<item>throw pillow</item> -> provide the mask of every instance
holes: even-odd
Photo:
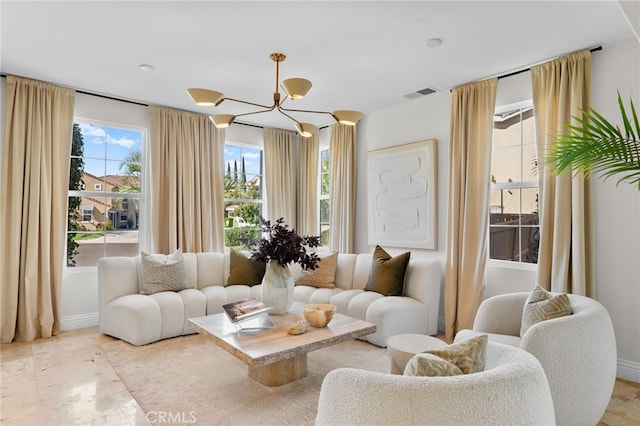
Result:
[[[378,292],[386,296],[401,296],[403,292],[405,272],[409,262],[410,256],[410,252],[406,252],[394,257],[390,255],[383,249],[377,245],[373,254],[372,266],[366,286],[365,290]]]
[[[295,285],[305,285],[320,288],[335,288],[335,276],[338,256],[338,252],[335,252],[320,258],[315,270],[303,270],[299,276],[295,279]]]
[[[181,249],[179,249],[170,255],[156,254],[149,254],[143,251],[141,252],[142,270],[142,290],[139,292],[144,295],[148,295],[164,291],[179,291],[187,288],[188,283]]]
[[[265,263],[249,258],[243,254],[231,249],[230,252],[230,274],[227,280],[226,286],[233,285],[244,285],[253,286],[261,283],[265,272]]]
[[[531,326],[539,322],[572,314],[572,310],[569,298],[565,293],[554,295],[537,285],[529,295],[524,306],[521,325],[520,336],[522,337]]]
[[[405,368],[404,375],[423,376],[449,376],[474,373],[484,371],[486,354],[486,349],[488,342],[488,335],[484,334],[479,336],[441,348],[429,350],[412,357]]]

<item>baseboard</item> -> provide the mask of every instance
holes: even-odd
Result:
[[[621,359],[618,359],[617,366],[617,377],[626,380],[638,383],[640,383],[640,363],[630,361]]]
[[[84,314],[67,316],[61,318],[60,323],[60,330],[64,331],[83,328],[98,326],[99,322],[99,313],[95,312],[95,313]]]
[[[443,316],[439,316],[438,319],[438,331],[440,331],[444,332],[445,328],[445,320]]]

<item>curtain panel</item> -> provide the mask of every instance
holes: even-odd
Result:
[[[272,222],[282,217],[290,228],[298,229],[297,222],[297,133],[278,129],[267,128],[263,130],[264,140],[264,146],[266,194],[267,213],[266,218]]]
[[[460,329],[472,328],[477,308],[484,298],[484,283],[487,255],[487,239],[489,216],[490,177],[493,124],[497,79],[494,78],[457,87],[452,90],[449,156],[447,239],[445,274],[445,334],[447,339],[452,339]]]
[[[1,341],[5,344],[14,340],[29,341],[39,337],[50,337],[59,331],[59,300],[65,253],[69,171],[75,94],[73,90],[9,75],[6,81],[4,128],[2,143],[2,173],[0,190],[0,262]]]
[[[594,297],[595,293],[593,204],[591,182],[580,173],[556,175],[545,167],[544,161],[539,161],[538,171],[540,192],[540,242],[537,283],[544,288],[558,292],[566,292]],[[542,160],[553,145],[557,134],[566,131],[564,125],[572,122],[571,116],[581,116],[581,110],[589,109],[591,98],[591,53],[587,50],[567,55],[557,59],[531,68],[538,159]]]
[[[299,138],[299,145],[298,184],[298,191],[297,198],[298,202],[297,209],[297,229],[301,235],[319,235],[318,204],[318,182],[319,160],[319,132],[315,130],[310,138]]]
[[[330,212],[330,250],[345,253],[353,253],[355,225],[356,182],[355,178],[356,168],[355,145],[356,137],[356,127],[337,123],[330,126],[331,131],[330,144]]]
[[[149,251],[169,254],[179,248],[186,252],[222,252],[224,248],[224,206],[224,153],[225,131],[216,128],[206,116],[172,109],[150,106],[149,110],[150,116],[150,139],[147,158],[148,176],[148,191],[151,233]]]

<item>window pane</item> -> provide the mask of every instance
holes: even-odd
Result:
[[[330,205],[328,199],[321,199],[320,202],[320,239],[321,245],[325,246],[329,246],[329,239],[330,217]]]
[[[491,176],[492,183],[504,183],[517,182],[521,180],[521,146],[514,146],[516,147],[501,148],[493,150],[493,156]]]
[[[249,148],[226,144],[225,149],[225,199],[251,199],[260,200],[262,197],[261,182],[262,172],[262,151],[259,149]]]
[[[320,195],[329,195],[330,187],[329,159],[329,151],[324,149],[321,153],[321,159],[320,176],[321,182]]]
[[[100,196],[90,195],[79,197],[73,196],[69,198],[67,246],[67,266],[95,266],[99,257],[110,256],[135,256],[140,252],[138,243],[140,180],[142,163],[141,148],[143,133],[138,130],[102,126],[83,123],[75,123],[73,131],[69,188],[76,191],[101,192]]]
[[[491,259],[518,261],[519,243],[519,226],[490,226],[490,243],[489,250]]]
[[[225,247],[231,247],[237,250],[243,250],[247,248],[245,243],[252,241],[257,242],[260,235],[259,228],[262,204],[249,202],[241,203],[225,202],[225,216],[224,223]]]
[[[538,188],[521,188],[522,206],[522,225],[538,225]]]
[[[532,263],[537,263],[538,258],[539,246],[539,241],[540,235],[538,226],[523,226],[521,229],[521,239],[522,243],[521,254],[521,262]],[[537,223],[537,216],[536,221]]]
[[[496,189],[490,191],[490,204],[491,224],[515,221],[517,223],[520,210],[520,191],[517,189]]]

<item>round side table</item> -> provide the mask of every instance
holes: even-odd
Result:
[[[448,345],[445,341],[439,339],[431,336],[419,334],[399,334],[389,338],[387,342],[387,350],[390,356],[390,373],[402,375],[408,361],[415,355],[431,349],[435,349]]]

